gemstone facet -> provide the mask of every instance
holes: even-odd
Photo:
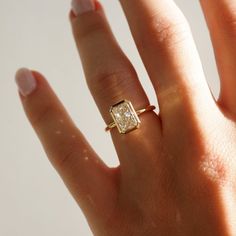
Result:
[[[139,118],[130,101],[126,100],[124,100],[112,106],[110,110],[110,113],[120,133],[124,134],[129,132],[139,127],[140,122]]]

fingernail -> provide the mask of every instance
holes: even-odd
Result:
[[[95,9],[95,4],[94,0],[72,0],[72,3],[71,4],[73,13],[77,16],[85,12],[92,11],[96,10]]]
[[[25,68],[22,68],[17,71],[15,78],[16,83],[20,92],[23,96],[27,96],[33,92],[36,88],[37,85],[36,80],[34,76],[30,70]]]

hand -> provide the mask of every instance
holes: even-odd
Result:
[[[141,127],[122,136],[115,127],[110,131],[120,162],[118,168],[110,168],[105,165],[75,126],[49,85],[40,73],[23,69],[17,72],[16,78],[25,112],[42,143],[50,160],[60,174],[68,188],[82,209],[94,234],[101,236],[125,236],[129,235],[144,236],[179,235],[183,236],[236,235],[236,109],[236,48],[235,44],[236,34],[236,2],[231,0],[202,0],[201,2],[211,33],[221,80],[221,89],[218,101],[214,100],[208,87],[196,49],[186,20],[172,0],[120,0],[124,10],[138,49],[156,92],[160,110],[159,115],[152,111],[141,114]],[[147,107],[149,100],[140,83],[133,67],[118,45],[108,25],[101,4],[92,0],[75,0],[72,5],[74,10],[69,15],[89,88],[104,119],[107,124],[111,122],[109,111],[110,106],[124,99],[131,100],[136,110]]]

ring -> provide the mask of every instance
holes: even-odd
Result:
[[[116,127],[118,128],[119,133],[124,134],[125,134],[134,130],[140,127],[141,122],[138,116],[144,113],[145,112],[152,111],[156,109],[156,107],[152,105],[147,106],[146,108],[142,109],[136,111],[133,106],[131,102],[127,100],[123,100],[113,105],[112,105],[109,111],[112,118],[113,118],[113,122],[112,122],[106,126],[105,131],[108,131]]]

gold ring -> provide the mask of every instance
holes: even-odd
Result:
[[[146,108],[135,111],[135,110],[131,102],[127,100],[123,100],[110,107],[109,111],[112,118],[113,118],[113,122],[112,122],[106,126],[105,131],[108,131],[116,127],[118,128],[119,133],[124,134],[125,134],[136,129],[140,127],[141,122],[138,116],[145,112],[152,111],[157,108],[155,106],[151,105],[147,106]]]

